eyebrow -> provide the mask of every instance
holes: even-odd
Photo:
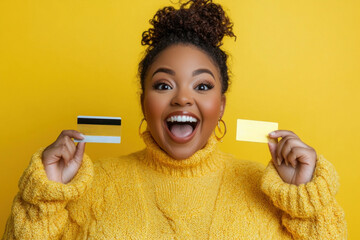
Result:
[[[207,73],[209,74],[215,79],[214,75],[210,70],[206,69],[198,69],[194,71],[193,71],[192,75],[193,77],[197,75],[199,75],[203,73]],[[175,72],[173,70],[166,68],[160,68],[156,70],[152,75],[153,76],[157,73],[162,72],[175,76]]]
[[[173,70],[166,68],[160,68],[156,70],[152,75],[153,77],[156,73],[161,72],[162,72],[175,76],[175,72]]]
[[[209,74],[215,79],[214,75],[213,74],[210,70],[206,69],[198,69],[194,71],[192,75],[193,76],[195,76],[203,73],[207,73]]]

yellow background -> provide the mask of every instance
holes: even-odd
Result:
[[[171,4],[170,0],[134,0],[130,1],[116,0],[57,0],[0,0],[0,152],[0,234],[4,232],[5,221],[10,213],[12,201],[17,191],[17,182],[29,162],[31,156],[39,147],[48,145],[55,140],[62,129],[76,129],[76,115],[122,116],[122,144],[87,144],[86,152],[93,158],[126,154],[140,149],[144,146],[138,135],[138,126],[142,116],[139,101],[139,87],[137,75],[137,66],[144,50],[140,43],[142,31],[149,27],[148,21],[159,7]],[[360,2],[356,0],[310,0],[300,1],[276,0],[270,1],[252,0],[236,1],[225,0],[221,2],[234,22],[238,41],[226,40],[224,47],[231,55],[230,62],[233,83],[227,96],[227,107],[224,119],[229,130],[221,148],[241,158],[267,163],[270,157],[266,144],[235,142],[236,118],[278,122],[281,129],[289,129],[298,134],[308,145],[312,146],[334,164],[340,176],[341,188],[336,198],[345,209],[350,239],[360,239],[360,229],[357,224],[360,213],[360,177],[358,173],[360,166],[359,139],[360,67]]]

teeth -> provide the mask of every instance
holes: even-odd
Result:
[[[184,115],[178,115],[176,116],[172,116],[170,117],[165,121],[170,122],[197,122],[197,119],[193,117]]]

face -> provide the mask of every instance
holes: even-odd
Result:
[[[221,78],[218,68],[207,54],[195,46],[189,45],[174,45],[167,48],[158,55],[148,70],[145,79],[144,90],[142,104],[144,115],[147,121],[148,129],[159,146],[172,157],[176,159],[186,159],[205,146],[215,127],[218,121],[223,115],[225,104],[225,97],[221,92]]]

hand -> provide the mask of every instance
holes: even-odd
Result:
[[[290,131],[284,130],[278,130],[269,134],[270,141],[268,144],[272,159],[278,173],[284,182],[297,185],[304,184],[311,181],[314,171],[316,163],[317,155],[315,150],[311,147],[302,142],[298,136],[294,133]],[[277,138],[281,137],[282,138],[279,143]]]
[[[42,162],[44,166],[48,179],[54,181],[66,184],[74,177],[80,168],[84,153],[85,147],[85,142],[79,142],[76,147],[75,144],[71,138],[79,139],[79,140],[83,139],[80,133],[74,130],[64,130],[58,137],[55,142],[50,145],[43,151],[42,156]]]

